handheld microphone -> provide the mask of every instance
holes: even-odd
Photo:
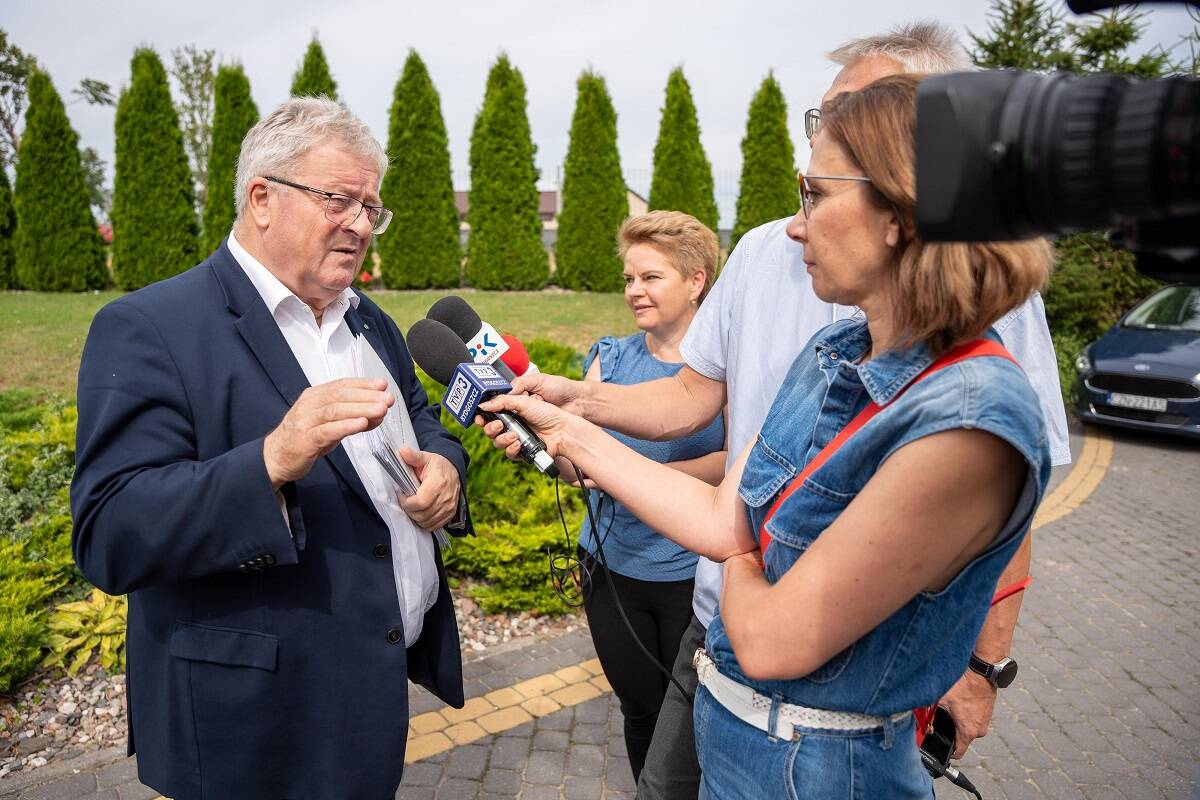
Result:
[[[496,395],[509,393],[512,384],[490,365],[474,363],[464,343],[454,331],[438,321],[429,318],[419,320],[411,327],[406,338],[409,350],[415,362],[437,382],[448,387],[442,404],[465,427],[470,427],[477,413],[489,421],[498,420],[520,441],[522,457],[550,477],[558,477],[557,466],[540,439],[518,415],[506,411],[490,412],[479,409],[479,404]]]
[[[541,371],[530,361],[529,354],[522,342],[517,338],[509,334],[501,334],[508,347],[501,357],[501,361],[517,376],[528,374],[535,374]]]
[[[510,347],[494,327],[482,321],[477,312],[461,297],[454,295],[448,295],[435,302],[427,313],[427,318],[444,324],[466,345],[471,360],[477,363],[491,364],[509,381],[517,375],[499,361]]]

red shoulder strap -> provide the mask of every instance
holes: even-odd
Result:
[[[919,381],[939,370],[970,358],[989,356],[1004,358],[1016,364],[1016,360],[1001,343],[988,339],[977,339],[953,348],[942,355],[908,384],[886,406],[880,406],[872,401],[814,457],[779,495],[766,514],[759,532],[760,552],[765,554],[772,540],[767,528],[767,523],[774,515],[782,504],[815,472],[844,445],[846,441],[882,410],[895,401]]]

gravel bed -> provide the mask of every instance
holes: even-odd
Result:
[[[0,780],[15,773],[23,774],[54,761],[63,761],[90,751],[126,743],[125,675],[107,676],[94,661],[73,677],[57,673],[37,673],[9,695],[0,695]],[[485,615],[472,600],[460,595],[455,601],[464,661],[473,661],[522,638],[550,638],[576,630],[586,624],[581,611],[561,617],[536,616],[528,613]]]

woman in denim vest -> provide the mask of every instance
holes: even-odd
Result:
[[[584,603],[592,639],[605,674],[620,702],[627,751],[635,782],[642,770],[668,683],[633,642],[617,608],[613,588],[641,644],[661,663],[670,665],[677,655],[680,640],[689,623],[697,556],[644,524],[620,502],[602,493],[594,493],[591,500],[600,531],[598,537],[586,519],[579,540],[579,558],[591,576],[584,586]],[[715,277],[720,245],[714,232],[690,214],[672,211],[656,211],[625,220],[618,233],[618,252],[623,261],[625,297],[640,331],[624,338],[604,337],[591,347],[585,362],[585,380],[630,384],[676,375],[683,365],[678,346]],[[726,452],[724,422],[720,417],[699,432],[669,441],[651,442],[609,432],[639,454],[716,485],[723,479]],[[570,463],[559,465],[563,476],[574,475]]]
[[[1045,241],[1005,244],[925,243],[914,234],[916,77],[898,75],[833,99],[825,109],[802,190],[802,215],[794,226],[816,294],[824,301],[859,306],[866,316],[830,324],[801,349],[758,436],[717,489],[644,461],[586,422],[532,397],[505,396],[492,407],[515,410],[536,427],[552,451],[571,460],[648,524],[688,548],[726,562],[719,613],[696,660],[701,682],[694,715],[703,797],[930,798],[933,787],[916,750],[912,709],[937,701],[964,671],[998,578],[1029,529],[1049,475],[1047,446],[1038,401],[1020,368],[1001,354],[969,358],[920,377],[939,357],[975,340],[998,341],[988,324],[1019,304],[1046,280],[1051,260]],[[871,402],[884,408],[782,501],[768,519],[768,512],[805,466]],[[758,561],[764,525],[773,542]]]

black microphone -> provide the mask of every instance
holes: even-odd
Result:
[[[512,386],[492,366],[477,364],[473,361],[466,346],[454,331],[440,322],[426,318],[414,323],[407,335],[407,344],[414,361],[437,382],[448,387],[443,404],[464,427],[469,427],[476,413],[486,420],[498,420],[520,441],[522,458],[550,477],[558,477],[558,470],[554,460],[547,451],[544,443],[519,416],[508,411],[490,412],[478,408],[479,404],[496,395],[508,393]]]
[[[466,346],[471,360],[477,363],[489,363],[508,380],[512,381],[517,375],[501,359],[510,346],[494,327],[483,321],[475,310],[461,296],[449,295],[435,302],[427,313],[426,318],[442,323],[453,331]]]

